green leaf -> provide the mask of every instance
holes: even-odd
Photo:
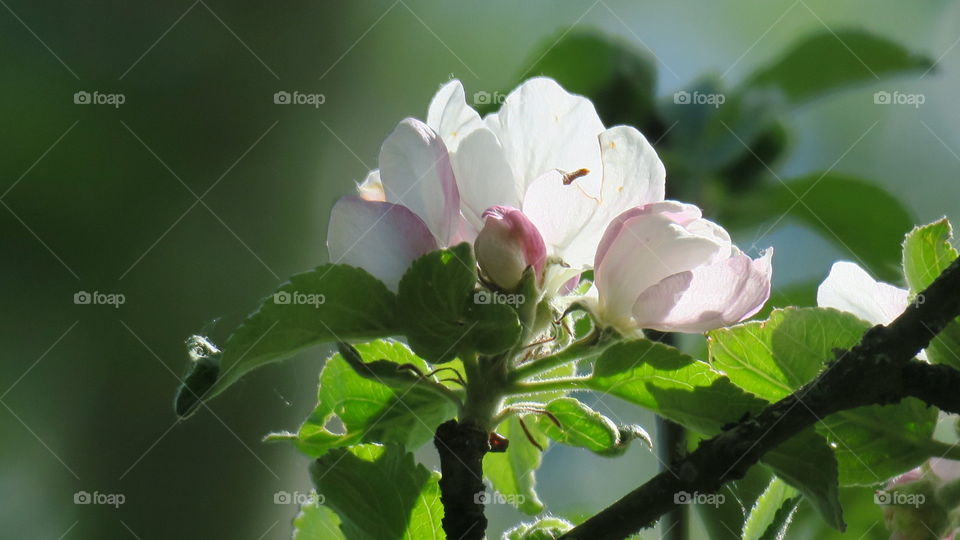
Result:
[[[517,526],[507,531],[503,535],[503,540],[554,540],[566,532],[573,528],[573,524],[568,521],[558,517],[545,517],[532,524],[524,523]]]
[[[797,490],[778,477],[773,477],[770,483],[754,504],[745,522],[741,536],[742,540],[782,539],[784,536],[800,500]]]
[[[348,540],[441,540],[445,538],[441,525],[443,510],[438,482],[440,474],[432,473],[414,460],[413,455],[396,446],[359,445],[334,450],[317,459],[311,467],[311,475],[318,491],[324,498],[324,503],[337,513],[341,521],[341,529]]]
[[[316,501],[302,506],[300,512],[294,521],[294,532],[291,540],[346,540],[340,529],[340,519],[329,507],[319,505]]]
[[[951,244],[952,228],[948,220],[944,218],[936,222],[916,228],[907,235],[903,245],[903,263],[904,273],[911,292],[911,296],[915,296],[929,286],[958,256],[958,252]],[[960,369],[960,319],[957,319],[936,336],[926,350],[930,362],[941,363]],[[914,301],[924,301],[920,296]]]
[[[323,342],[372,339],[398,334],[396,297],[385,285],[362,269],[343,265],[327,264],[312,271],[295,275],[273,295],[265,299],[258,310],[246,318],[226,342],[220,368],[220,377],[210,391],[209,397],[217,395],[250,371],[266,364],[289,358],[300,351]]]
[[[605,125],[628,124],[641,126],[653,118],[656,81],[656,67],[651,56],[636,49],[628,42],[599,33],[598,32],[565,32],[558,37],[545,40],[543,48],[536,51],[524,66],[530,66],[521,78],[526,79],[533,76],[541,75],[553,78],[569,92],[585,96],[591,99]]]
[[[488,293],[475,293],[477,278],[476,264],[471,247],[467,242],[451,248],[434,251],[415,260],[399,283],[398,308],[404,331],[412,348],[417,354],[431,362],[438,363],[448,362],[464,352],[475,352],[491,355],[505,351],[516,343],[520,336],[521,327],[515,310],[506,304],[485,301],[494,297]]]
[[[276,434],[267,438],[272,441],[290,440],[304,453],[313,457],[321,456],[333,449],[365,442],[397,443],[414,450],[432,438],[436,426],[456,415],[456,408],[450,401],[432,389],[420,384],[407,385],[401,388],[394,388],[358,374],[341,354],[329,358],[321,372],[317,406],[296,434]],[[407,363],[424,373],[428,371],[427,363],[414,355],[403,343],[386,340],[380,340],[355,346],[365,364],[389,369],[387,363],[393,363],[393,372],[399,372],[398,367]],[[330,425],[342,424],[342,431],[334,431]]]
[[[947,218],[926,225],[916,227],[907,234],[903,243],[902,261],[905,277],[911,292],[915,294],[924,290],[958,257],[958,253],[951,243],[953,233],[951,225]]]
[[[540,514],[544,507],[535,490],[536,480],[534,473],[542,463],[542,451],[529,441],[522,428],[518,417],[513,416],[501,424],[497,432],[511,441],[505,453],[486,453],[483,462],[484,473],[494,488],[502,494],[520,510],[530,515]],[[545,449],[548,445],[548,439],[533,422],[525,422],[531,436]]]
[[[587,384],[595,390],[616,396],[639,405],[702,434],[710,436],[719,433],[725,425],[735,422],[747,414],[757,413],[770,403],[737,387],[724,375],[707,364],[684,354],[675,348],[645,340],[621,342],[606,350],[596,362],[595,369]],[[793,438],[767,454],[761,462],[770,467],[809,498],[824,519],[834,527],[842,529],[843,523],[837,489],[837,462],[823,437],[811,431]]]
[[[764,320],[769,317],[775,308],[798,307],[815,307],[817,304],[817,292],[820,282],[820,280],[791,283],[783,286],[774,285],[771,291],[770,298],[764,306],[752,319],[759,320]]]
[[[911,53],[900,45],[884,38],[859,30],[842,30],[835,32],[831,30],[811,35],[801,40],[790,48],[778,59],[747,77],[746,87],[772,87],[778,89],[795,104],[853,84],[875,82],[881,76],[928,69],[933,65],[930,59]]]
[[[618,427],[613,421],[574,398],[564,397],[550,401],[545,408],[559,423],[559,428],[547,415],[535,415],[535,421],[540,430],[554,441],[571,446],[582,447],[601,455],[612,457],[622,455],[628,448],[633,439],[640,438],[648,447],[652,447],[652,441],[648,433],[639,425],[633,425]]]
[[[717,434],[723,426],[740,418],[744,413],[762,409],[766,402],[744,392],[735,386],[720,372],[672,347],[646,340],[620,342],[606,350],[596,362],[593,374],[586,383],[591,389],[615,396],[645,408],[696,431],[706,434]]]
[[[708,338],[711,363],[726,373],[734,384],[764,399],[773,402],[785,397],[816,377],[834,357],[834,349],[848,349],[857,344],[870,325],[851,314],[824,308],[789,308],[774,311],[768,321],[747,323],[710,332]],[[910,397],[895,405],[862,407],[834,414],[819,422],[816,429],[832,444],[840,467],[840,485],[866,485],[881,482],[919,464],[929,456],[929,446],[936,420],[936,410]]]
[[[804,495],[827,524],[836,530],[845,531],[845,526],[839,493],[839,477],[838,462],[833,451],[821,435],[812,429],[807,429],[766,454],[761,462],[771,468],[777,475]]]
[[[824,239],[833,243],[855,261],[861,262],[885,281],[898,281],[901,255],[897,247],[903,236],[912,227],[913,219],[900,201],[878,186],[860,179],[830,172],[782,182],[778,181],[732,200],[724,209],[720,220],[729,228],[740,229],[755,227],[768,222],[776,226],[785,222],[784,216],[796,220],[821,234]]]

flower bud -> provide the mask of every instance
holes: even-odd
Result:
[[[526,268],[533,267],[538,280],[542,279],[546,255],[545,243],[536,227],[519,209],[503,206],[494,206],[487,209],[482,215],[484,224],[475,242],[476,256],[481,269],[489,280],[503,289],[513,289],[518,285]]]

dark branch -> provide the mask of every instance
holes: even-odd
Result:
[[[652,526],[658,518],[675,507],[674,494],[681,491],[707,493],[718,491],[724,483],[739,479],[769,451],[828,415],[861,406],[896,403],[907,397],[914,397],[948,412],[960,413],[960,371],[944,365],[931,365],[913,359],[917,353],[928,345],[934,336],[960,315],[960,259],[958,259],[920,296],[925,302],[912,305],[889,326],[877,326],[866,332],[859,344],[849,351],[838,351],[838,357],[813,381],[751,418],[744,419],[731,428],[701,444],[698,449],[676,464],[674,470],[683,473],[662,472],[612,505],[562,536],[560,540],[608,540],[625,538],[641,529]]]
[[[453,419],[440,425],[435,432],[434,443],[440,456],[441,476],[439,483],[444,514],[442,525],[448,539],[461,540],[484,540],[487,522],[484,513],[484,490],[482,464],[483,457],[489,450],[488,434],[470,422],[460,423]]]

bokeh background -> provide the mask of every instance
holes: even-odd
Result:
[[[267,432],[296,427],[315,404],[316,376],[327,351],[314,349],[283,365],[257,371],[186,422],[176,422],[170,402],[186,361],[183,339],[206,326],[219,339],[287,276],[326,262],[325,231],[330,205],[375,166],[380,142],[403,116],[424,117],[429,99],[440,84],[456,76],[469,92],[507,89],[528,72],[537,51],[565,33],[592,30],[619,38],[655,59],[659,100],[710,72],[731,85],[808,32],[862,27],[934,60],[936,68],[860,86],[802,106],[781,119],[791,128],[790,156],[776,168],[784,178],[829,169],[867,178],[899,198],[920,224],[944,215],[960,219],[960,6],[948,1],[746,1],[426,2],[415,0],[262,3],[208,0],[153,3],[0,1],[0,329],[0,538],[288,539],[297,507],[274,503],[275,492],[308,492],[307,460],[289,447],[259,442]],[[615,461],[560,447],[551,448],[538,475],[542,497],[552,510],[569,515],[598,510],[650,476],[658,466],[652,454],[638,445]],[[772,232],[745,231],[738,240],[747,245],[774,246],[776,286],[822,278],[842,251],[809,230],[788,223]],[[884,538],[881,516],[866,491],[844,494],[851,538]],[[874,105],[873,92],[892,89],[926,96],[922,107]],[[594,405],[619,420],[653,425],[650,417],[611,398]],[[324,94],[323,105],[276,105],[272,96],[279,91]],[[120,307],[74,304],[78,291],[124,294]],[[124,495],[121,507],[73,504],[79,491]],[[122,106],[74,104],[78,91],[124,95]],[[493,508],[493,533],[521,519],[517,512]],[[802,509],[796,538],[825,536]]]

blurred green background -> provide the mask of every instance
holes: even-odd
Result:
[[[920,224],[945,214],[960,220],[960,107],[960,6],[946,1],[897,2],[796,0],[760,2],[427,2],[415,1],[242,3],[215,0],[137,4],[99,1],[46,3],[2,0],[0,12],[0,144],[0,239],[3,362],[0,366],[0,538],[288,538],[297,506],[273,503],[276,492],[308,492],[307,461],[290,447],[260,443],[264,433],[296,427],[315,404],[316,376],[326,351],[312,350],[286,365],[256,372],[188,421],[176,423],[170,401],[186,361],[183,339],[221,317],[210,333],[219,339],[285,277],[325,262],[326,219],[332,203],[375,166],[380,142],[403,116],[423,117],[434,90],[451,77],[461,78],[469,94],[508,88],[531,67],[531,55],[568,31],[595,30],[618,37],[657,60],[657,96],[664,98],[708,72],[731,85],[810,31],[865,28],[936,60],[936,69],[850,89],[803,106],[783,119],[791,129],[791,154],[777,170],[788,177],[829,169],[868,178],[902,200]],[[538,474],[541,496],[553,511],[572,515],[597,511],[649,477],[658,467],[654,456],[638,445],[615,461],[560,446],[550,449]],[[743,245],[776,246],[775,286],[822,278],[842,252],[808,230],[788,225],[764,236],[764,227],[738,238]],[[848,492],[845,501],[851,538],[885,538],[879,512],[867,492]],[[922,107],[875,107],[872,92],[893,89],[926,95]],[[645,413],[609,398],[591,404],[620,422],[653,423]],[[124,294],[123,306],[76,305],[72,296],[80,291]],[[324,94],[321,106],[274,104],[275,91]],[[125,495],[121,507],[73,504],[79,491]],[[77,91],[124,95],[122,106],[74,104]],[[521,519],[512,509],[492,508],[493,533]],[[794,537],[820,534],[802,510]]]

